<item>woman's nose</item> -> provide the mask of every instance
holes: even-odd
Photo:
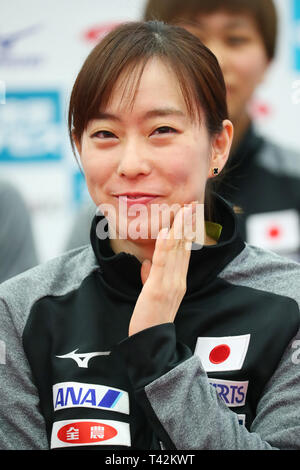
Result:
[[[141,149],[143,147],[136,142],[131,142],[124,146],[120,160],[118,164],[117,172],[119,176],[125,176],[129,178],[133,178],[141,174],[148,175],[151,171],[150,159],[145,156],[145,149]]]

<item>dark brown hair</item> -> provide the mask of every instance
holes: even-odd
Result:
[[[80,142],[83,133],[89,121],[98,115],[100,108],[105,108],[112,93],[115,85],[120,76],[126,80],[124,89],[128,90],[128,83],[131,78],[129,89],[133,90],[133,100],[144,68],[149,59],[156,57],[161,58],[164,64],[168,65],[176,76],[180,85],[189,115],[192,120],[204,119],[210,137],[223,130],[223,120],[228,118],[226,98],[226,89],[223,76],[217,60],[213,53],[203,45],[201,41],[184,29],[177,26],[168,25],[158,21],[131,22],[120,25],[105,36],[102,40],[91,52],[85,61],[77,77],[71,94],[69,110],[68,124],[70,140],[75,156],[74,139]],[[207,219],[211,219],[211,207],[209,201],[209,191],[207,191]]]
[[[276,9],[273,0],[148,0],[144,13],[144,20],[147,21],[155,19],[172,24],[179,24],[186,20],[192,23],[196,15],[203,13],[212,13],[216,11],[227,11],[231,13],[246,13],[252,16],[263,41],[267,55],[270,60],[274,58],[276,47],[278,25],[278,21]]]

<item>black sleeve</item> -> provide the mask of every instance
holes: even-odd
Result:
[[[148,418],[151,425],[163,444],[170,449],[176,449],[175,445],[155,414],[145,392],[145,387],[167,373],[178,365],[192,356],[191,350],[184,344],[177,342],[176,337],[175,325],[171,322],[146,329],[124,340],[118,344],[117,349],[125,365],[130,380],[134,389],[137,401],[142,407]]]

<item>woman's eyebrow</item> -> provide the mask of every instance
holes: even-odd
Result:
[[[178,109],[174,108],[157,108],[148,111],[142,115],[140,119],[142,120],[146,120],[154,117],[177,116],[185,118],[186,116],[184,112]],[[106,112],[103,112],[99,111],[95,117],[94,118],[94,119],[99,120],[110,120],[119,122],[123,122],[122,118],[114,114]]]

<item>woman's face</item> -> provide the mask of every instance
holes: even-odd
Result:
[[[151,227],[151,210],[154,205],[165,204],[169,207],[175,204],[185,205],[194,200],[203,203],[206,182],[210,171],[210,161],[212,153],[212,143],[204,124],[193,124],[188,116],[185,103],[175,76],[159,59],[153,58],[146,64],[132,108],[128,105],[130,96],[125,94],[128,89],[120,76],[106,109],[99,109],[99,117],[89,122],[82,136],[81,144],[77,145],[90,194],[95,204],[113,207],[118,214],[120,202],[128,208],[134,203],[133,194],[152,195],[147,198],[134,200],[146,210],[139,219],[141,226]],[[129,215],[127,211],[117,223],[116,231],[120,234],[120,224],[134,220],[137,215]]]
[[[199,14],[195,19],[196,26],[183,26],[188,30],[199,38],[216,56],[222,69],[227,88],[227,94],[229,114],[232,121],[236,123],[243,113],[245,113],[246,107],[256,88],[261,82],[268,66],[269,62],[263,40],[251,15],[242,13],[231,13],[224,11],[218,11],[208,14]]]

